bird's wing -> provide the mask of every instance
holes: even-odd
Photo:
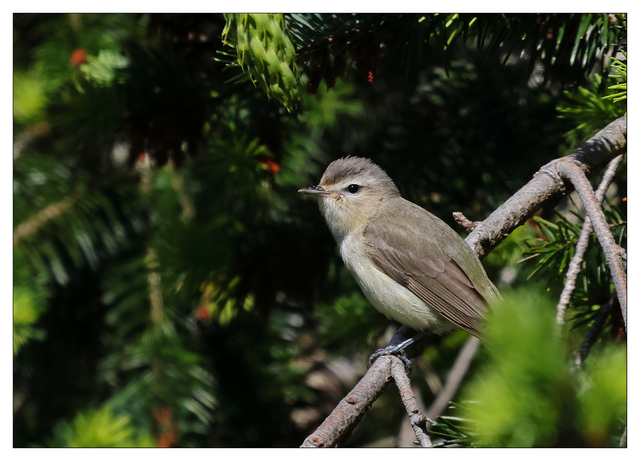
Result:
[[[370,249],[372,259],[377,267],[391,278],[405,287],[446,319],[475,336],[479,336],[484,313],[487,309],[486,290],[483,286],[484,297],[466,273],[476,265],[480,267],[482,276],[486,277],[479,261],[468,245],[445,223],[416,205],[412,204],[400,217],[396,212],[392,219],[384,214],[375,219],[375,225],[368,225],[364,232],[365,240]],[[402,232],[392,231],[401,226]],[[487,277],[486,282],[491,283]]]

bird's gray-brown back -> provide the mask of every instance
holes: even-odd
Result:
[[[482,320],[488,304],[498,297],[497,291],[488,278],[478,258],[460,236],[440,219],[413,203],[398,197],[387,202],[372,219],[364,230],[364,237],[374,263],[382,271],[409,290],[443,317],[476,336],[480,334]]]

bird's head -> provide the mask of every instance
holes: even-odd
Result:
[[[350,232],[364,227],[386,201],[400,196],[398,189],[388,175],[378,166],[366,158],[354,157],[345,157],[332,162],[325,171],[318,186],[302,189],[298,192],[317,195],[322,213],[335,238],[339,242]]]

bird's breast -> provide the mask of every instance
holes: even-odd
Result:
[[[345,265],[353,275],[366,297],[376,309],[388,317],[414,329],[419,330],[429,329],[438,334],[452,329],[453,325],[434,311],[408,289],[392,279],[378,268],[371,259],[368,248],[363,239],[347,235],[339,244],[340,252]]]

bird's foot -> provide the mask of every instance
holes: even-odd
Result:
[[[417,355],[416,353],[414,344],[418,343],[429,334],[428,330],[418,332],[406,326],[402,325],[397,331],[387,347],[378,350],[371,355],[368,362],[369,368],[377,358],[386,355],[392,355],[397,357],[404,363],[407,374],[411,373],[412,363],[407,356],[405,351],[409,352],[413,356]],[[421,348],[418,352],[422,352]]]
[[[384,348],[379,349],[373,353],[370,357],[368,361],[368,367],[370,367],[378,358],[382,356],[391,355],[396,357],[400,359],[404,364],[407,375],[411,373],[412,369],[412,362],[406,356],[402,345],[397,345],[393,346],[391,345]]]

